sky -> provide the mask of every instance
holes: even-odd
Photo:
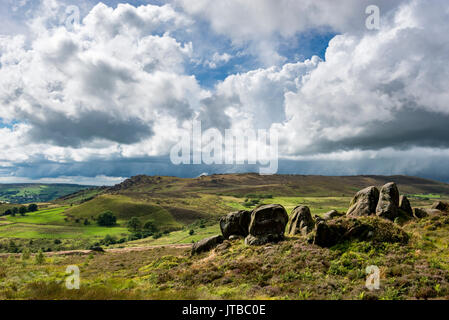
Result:
[[[337,175],[377,174],[386,175],[405,174],[449,182],[449,2],[445,0],[257,0],[206,0],[112,1],[2,0],[0,4],[0,183],[37,182],[61,182],[100,185],[111,185],[137,174],[195,177],[201,174],[258,171],[253,164],[173,164],[169,153],[181,138],[190,135],[193,121],[201,121],[203,130],[272,130],[278,135],[278,173]],[[366,22],[372,13],[365,11],[370,4],[379,7],[379,28],[368,28]]]

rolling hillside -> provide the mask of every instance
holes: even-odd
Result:
[[[37,202],[46,202],[54,200],[63,196],[89,188],[92,186],[88,186],[69,184],[0,184],[0,202],[17,203],[17,204]]]
[[[74,205],[64,213],[73,218],[92,218],[105,211],[110,209],[122,222],[136,216],[144,222],[150,219],[160,226],[162,230],[171,230],[194,224],[201,220],[205,220],[214,225],[221,216],[231,211],[249,209],[259,204],[280,203],[290,210],[300,204],[305,204],[313,208],[313,214],[320,214],[333,209],[346,211],[352,196],[359,190],[370,185],[381,186],[390,181],[395,181],[402,193],[408,195],[414,206],[428,206],[436,199],[449,198],[449,184],[415,177],[401,176],[357,176],[341,177],[284,175],[262,176],[255,174],[227,174],[206,176],[191,179],[172,177],[150,176],[141,175],[133,177],[113,187],[84,191],[58,199],[56,203],[68,205]]]
[[[447,299],[449,295],[449,269],[448,242],[449,218],[446,213],[413,220],[403,225],[403,230],[411,237],[408,244],[353,241],[342,243],[330,248],[323,248],[310,243],[306,237],[288,235],[281,243],[259,246],[246,246],[242,240],[229,241],[212,251],[193,256],[189,255],[190,243],[221,233],[217,220],[227,212],[244,209],[249,210],[260,204],[282,204],[290,214],[297,205],[309,205],[312,214],[319,216],[332,209],[345,212],[353,195],[360,189],[370,185],[380,186],[389,181],[396,181],[402,194],[407,194],[413,207],[429,207],[436,200],[449,201],[449,185],[424,179],[400,176],[390,177],[371,176],[337,177],[281,175],[264,177],[252,174],[211,175],[194,179],[167,177],[136,176],[110,188],[83,190],[60,198],[51,203],[40,204],[39,211],[15,216],[0,216],[0,276],[12,283],[25,271],[31,273],[44,270],[50,277],[17,282],[15,290],[0,286],[0,299],[32,297],[58,299],[70,297],[76,299],[101,299],[113,297],[121,299],[334,299]],[[53,281],[65,270],[65,265],[83,265],[83,290],[67,291]],[[126,223],[135,216],[143,222],[152,221],[160,232],[137,239]],[[368,291],[365,287],[366,276],[365,269],[369,265],[379,266],[381,273],[381,289],[375,292]],[[97,225],[98,214],[111,210],[117,218],[118,225],[107,227]],[[34,255],[40,250],[48,253],[45,262],[39,263],[23,257],[27,249]],[[103,247],[106,253],[95,253],[85,249]]]

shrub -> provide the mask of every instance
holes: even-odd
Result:
[[[138,234],[130,234],[128,237],[128,241],[134,241],[140,239],[137,235]]]
[[[61,240],[57,239],[55,239],[54,242],[54,244],[59,245],[57,244],[61,244]]]
[[[144,231],[140,234],[142,234],[142,238],[146,238],[152,236],[153,234],[153,232],[148,231]]]
[[[192,229],[190,230],[189,231],[189,235],[192,235],[196,232]]]
[[[35,263],[39,265],[45,263],[45,257],[42,250],[39,250],[35,257]]]
[[[116,238],[108,234],[107,234],[103,240],[104,241],[102,241],[104,245],[110,245],[115,244],[117,243]]]
[[[157,233],[153,235],[153,239],[157,239],[163,236],[162,235],[161,233]]]
[[[154,233],[158,232],[158,228],[155,225],[153,221],[148,221],[144,224],[143,229],[152,233]]]
[[[116,218],[112,212],[110,211],[105,211],[98,216],[97,221],[98,225],[103,226],[115,226],[116,224]]]
[[[23,249],[22,254],[22,260],[24,260],[25,261],[30,259],[30,250],[28,248],[24,248],[26,249]]]

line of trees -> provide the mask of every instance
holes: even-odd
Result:
[[[38,207],[37,204],[31,204],[27,206],[14,207],[10,209],[5,210],[3,214],[4,215],[8,215],[15,216],[18,214],[24,216],[29,212],[34,212],[38,211]]]

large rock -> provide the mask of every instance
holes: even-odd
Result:
[[[349,216],[364,216],[371,215],[375,214],[379,198],[379,191],[375,186],[370,186],[356,193],[350,204],[350,207],[346,214]]]
[[[434,209],[442,211],[448,211],[449,209],[449,205],[448,203],[440,202],[442,201],[438,201],[434,203],[433,204],[431,208]]]
[[[414,217],[419,218],[424,218],[428,216],[437,215],[442,213],[442,211],[437,209],[427,208],[414,208]]]
[[[249,233],[244,242],[249,245],[259,245],[271,242],[276,242],[284,239],[285,228],[288,222],[288,215],[284,207],[278,204],[273,204],[269,205],[263,205],[253,210],[251,214],[251,221],[249,227]]]
[[[376,215],[379,217],[385,218],[393,221],[399,214],[399,192],[395,182],[391,182],[386,184],[382,187],[380,192],[379,201],[376,208]]]
[[[339,225],[333,224],[328,225],[325,221],[320,221],[316,226],[314,238],[313,239],[313,243],[319,246],[324,247],[331,247],[338,243],[346,230]]]
[[[343,218],[343,217],[331,221],[318,223],[316,227],[314,236],[313,243],[322,247],[331,247],[339,243],[347,241],[369,241],[373,243],[379,243],[383,242],[394,243],[407,243],[410,237],[399,227],[390,221],[374,217]]]
[[[327,220],[331,220],[335,218],[340,217],[344,215],[343,213],[340,213],[336,210],[332,210],[328,212],[327,212],[324,214],[323,214],[322,218],[327,221]]]
[[[425,209],[418,208],[414,208],[414,217],[418,218],[419,219],[424,218],[428,216],[427,211],[426,213]]]
[[[313,231],[315,226],[315,222],[311,214],[309,207],[305,206],[298,206],[293,209],[290,219],[289,229],[288,233],[291,235],[302,234],[300,235],[305,235]]]
[[[403,195],[401,195],[399,201],[399,208],[403,213],[404,214],[409,217],[413,217],[413,210],[409,201],[407,197]]]
[[[242,210],[243,211],[233,212],[228,214],[220,219],[220,227],[224,238],[227,239],[232,236],[239,236],[246,237],[248,234],[249,225],[251,220],[251,212]]]
[[[203,239],[193,244],[191,252],[192,255],[201,253],[202,252],[209,251],[213,249],[218,245],[222,243],[223,243],[224,239],[222,235],[218,235]]]

